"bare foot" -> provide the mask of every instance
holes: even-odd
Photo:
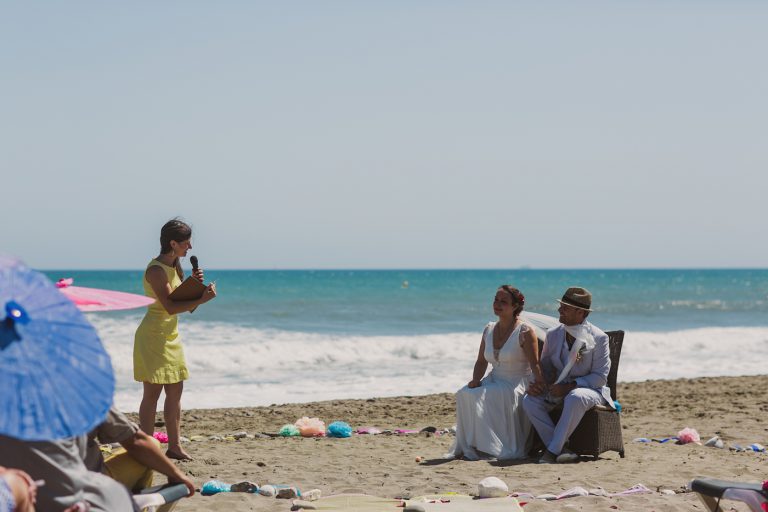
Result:
[[[165,454],[168,458],[178,460],[185,461],[189,461],[193,460],[191,456],[182,450],[177,451],[168,449]]]

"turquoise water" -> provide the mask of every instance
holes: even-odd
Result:
[[[556,315],[557,300],[567,286],[580,285],[592,290],[594,311],[589,320],[605,330],[624,329],[626,333],[618,379],[623,381],[715,375],[763,374],[768,348],[768,270],[471,270],[227,271],[206,269],[206,277],[217,282],[219,296],[193,313],[181,315],[179,328],[191,377],[185,384],[184,407],[221,407],[456,391],[470,379],[483,327],[493,316],[490,304],[498,284],[510,283],[524,291],[528,311]],[[133,381],[133,336],[145,310],[88,314],[111,356],[117,379],[116,404],[127,411],[138,410],[142,385]],[[73,277],[76,285],[142,293],[142,271],[64,271],[47,271],[50,278]]]
[[[202,307],[190,317],[196,321],[213,321],[258,328],[318,333],[400,335],[473,331],[489,319],[491,300],[498,284],[508,283],[517,287],[526,295],[526,310],[556,315],[557,300],[569,285],[585,286],[593,293],[594,312],[590,320],[606,329],[657,331],[703,327],[768,326],[768,270],[527,270],[400,270],[256,271],[206,270],[207,279],[216,281],[219,295],[215,301]],[[76,285],[142,293],[142,271],[64,271],[47,271],[50,278],[74,277]],[[127,313],[105,313],[119,316]]]

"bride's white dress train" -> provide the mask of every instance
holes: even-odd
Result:
[[[522,400],[532,375],[529,363],[519,342],[522,323],[514,330],[497,355],[493,352],[493,333],[495,322],[490,322],[485,332],[485,358],[492,366],[491,372],[481,381],[482,385],[476,388],[465,386],[456,393],[457,422],[455,443],[446,455],[447,458],[464,458],[475,460],[490,456],[501,460],[525,458],[528,452],[531,424],[522,407]]]

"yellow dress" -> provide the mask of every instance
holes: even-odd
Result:
[[[136,381],[158,384],[171,384],[186,380],[189,376],[180,337],[178,333],[178,315],[168,313],[158,301],[150,305],[135,334],[134,345],[134,377]],[[172,290],[182,284],[175,268],[152,259],[147,267],[158,266],[164,269]],[[145,294],[150,297],[157,298],[145,275],[143,282]]]

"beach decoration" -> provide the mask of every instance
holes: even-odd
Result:
[[[730,449],[737,452],[747,451],[758,452],[763,453],[761,452],[766,452],[766,448],[762,445],[758,443],[754,443],[744,447],[738,444],[734,444],[729,446]]]
[[[157,431],[153,433],[154,440],[155,439],[161,443],[167,444],[169,440],[168,437],[167,433],[161,431]]]
[[[655,442],[661,444],[667,443],[675,440],[675,444],[682,445],[691,443],[702,445],[698,432],[695,429],[686,427],[675,436],[660,438],[648,438],[642,437],[633,439],[633,442],[640,443],[650,443]],[[764,446],[758,443],[754,443],[744,446],[734,443],[727,446],[731,451],[740,452],[748,451],[762,453],[768,451]],[[703,446],[720,449],[724,449],[726,446],[722,439],[718,436],[714,436],[706,441]]]
[[[367,434],[372,435],[381,434],[382,432],[381,430],[375,427],[363,427],[356,430],[355,429],[355,433],[364,435]]]
[[[496,477],[491,476],[481,480],[478,484],[478,496],[481,498],[489,498],[504,497],[509,494],[509,489],[506,483]]]
[[[694,428],[686,427],[677,434],[678,441],[676,442],[679,444],[684,444],[693,443],[700,444],[700,437],[698,433]]]
[[[203,496],[208,496],[224,492],[258,493],[259,491],[257,484],[249,481],[244,481],[233,484],[228,484],[218,480],[211,480],[204,483],[200,491]]]
[[[275,497],[281,499],[291,499],[303,497],[301,492],[297,487],[288,485],[278,484],[267,484],[251,492],[257,492],[263,496],[270,497]],[[316,489],[310,492],[317,496],[316,498],[308,498],[311,499],[318,499],[320,495],[320,491]]]
[[[723,442],[718,436],[714,436],[705,443],[704,442],[704,446],[711,447],[719,448],[721,449],[725,447],[724,443]]]
[[[341,438],[346,438],[351,437],[352,433],[352,427],[348,423],[341,421],[337,421],[330,424],[327,429],[326,434],[328,437]]]
[[[301,434],[297,426],[292,424],[286,424],[278,431],[278,435],[283,437],[300,436]]]
[[[259,488],[257,484],[249,481],[243,481],[231,485],[230,492],[256,493],[258,493]]]
[[[225,483],[217,480],[211,480],[204,483],[200,491],[202,495],[207,496],[213,495],[222,492],[230,492],[231,485]]]
[[[291,486],[276,486],[277,493],[275,498],[282,499],[293,499],[299,497],[301,497],[301,493],[298,488]]]
[[[317,418],[310,418],[305,416],[296,421],[295,424],[299,431],[301,436],[306,437],[319,437],[325,435],[325,423],[321,420]]]
[[[263,496],[268,497],[273,497],[275,496],[277,492],[274,486],[267,484],[268,485],[264,485],[259,489],[258,493]]]

